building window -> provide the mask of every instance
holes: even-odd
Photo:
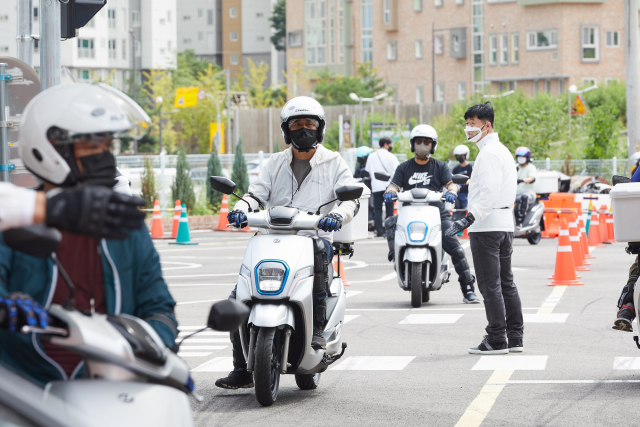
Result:
[[[9,47],[7,46],[0,46],[0,52],[7,52],[9,51]]]
[[[33,18],[34,20],[38,20],[39,16],[39,11],[38,7],[34,7],[33,10]]]
[[[198,41],[203,41],[204,39],[204,34],[203,32],[199,32],[198,35]]]
[[[167,42],[167,49],[170,53],[172,50],[172,41],[170,40],[168,41]]]
[[[230,55],[230,61],[231,65],[237,65],[238,63],[238,55],[232,54],[234,55]]]
[[[436,35],[434,39],[434,54],[437,55],[443,55],[444,53],[444,36],[442,35]]]
[[[207,32],[207,48],[209,49],[213,49],[214,47],[214,33],[212,32]]]
[[[583,78],[582,81],[583,87],[586,88],[597,85],[597,78]]]
[[[539,89],[539,82],[538,80],[534,80],[533,85],[533,96],[536,97],[538,93]]]
[[[230,41],[234,42],[238,41],[238,33],[235,31],[231,31],[230,34]]]
[[[204,12],[203,9],[198,9],[198,10],[197,14],[198,18],[202,18],[204,16]]]
[[[185,44],[189,44],[193,41],[189,38],[185,38],[187,39],[183,39],[183,43]]]
[[[90,76],[90,74],[89,70],[85,69],[80,69],[82,70],[78,70],[78,74],[79,80],[86,82],[90,82],[91,81]]]
[[[233,7],[232,6],[229,10],[229,16],[232,18],[236,18],[237,16],[237,8]]]
[[[383,22],[386,26],[387,25],[391,23],[391,0],[383,0]]]
[[[582,33],[581,42],[581,60],[584,62],[595,62],[599,61],[599,26],[582,26],[581,33]]]
[[[117,40],[115,39],[110,39],[108,42],[109,58],[112,59],[116,59],[117,57],[116,46]]]
[[[190,21],[191,19],[190,15],[184,15],[183,17],[183,21]]]
[[[466,82],[458,82],[457,86],[458,100],[462,101],[466,99]]]
[[[96,19],[95,15],[85,26],[87,28],[95,28],[95,17]]]
[[[302,31],[298,30],[300,31],[295,31],[289,32],[288,37],[288,47],[301,47],[302,45]]]
[[[434,0],[434,6],[437,7],[442,7],[443,5],[443,0]]]
[[[106,47],[106,43],[104,38],[101,38],[100,41],[100,47],[101,49],[105,49]]]
[[[163,55],[166,53],[166,50],[163,48],[160,49],[160,54]]]
[[[393,61],[397,60],[397,42],[395,41],[388,41],[386,45],[386,56],[388,61]]]
[[[34,45],[33,43],[34,49],[34,53],[38,53],[39,51],[39,40],[35,39],[34,40]]]
[[[305,24],[306,34],[305,40],[306,46],[306,61],[308,65],[320,65],[326,63],[326,23],[325,0],[319,1],[312,1],[305,3],[306,11],[305,15],[306,19],[306,26]]]
[[[214,25],[214,18],[213,9],[208,9],[207,12],[207,25],[210,26]]]
[[[551,91],[551,80],[546,80],[545,83],[545,92],[549,94]]]
[[[345,50],[344,41],[345,19],[344,12],[344,0],[338,0],[338,7],[339,27],[338,32],[339,30],[339,36],[338,61],[340,64],[344,63],[344,54]]]
[[[415,98],[416,104],[420,104],[424,102],[423,89],[423,87],[421,86],[417,86],[415,92]]]
[[[544,30],[540,31],[531,31],[527,32],[527,50],[534,50],[553,49],[557,49],[557,30]]]
[[[519,62],[519,33],[516,32],[511,34],[511,63],[514,64],[518,64]]]
[[[418,59],[422,59],[423,57],[423,43],[422,39],[419,39],[415,40],[415,58]]]
[[[257,41],[264,41],[264,36],[257,36]]]
[[[171,11],[167,11],[167,22],[171,23],[172,17]]]
[[[560,94],[560,95],[564,93],[564,81],[563,79],[559,79],[558,82],[558,94]]]
[[[264,13],[260,12],[258,12],[257,14],[256,12],[256,17],[259,18],[264,17]]]
[[[78,58],[95,58],[94,39],[80,39],[80,37],[77,41],[78,51]]]
[[[114,9],[109,9],[108,12],[108,27],[111,28],[116,28],[116,10]]]
[[[140,11],[138,10],[134,10],[131,12],[131,16],[132,26],[135,27],[139,27],[140,25]]]
[[[162,18],[160,20],[160,24],[163,25],[164,25],[166,21],[164,20],[166,19]]]
[[[618,82],[619,84],[620,80],[619,78],[605,78],[605,86],[609,85],[611,83]]]
[[[458,5],[464,5],[464,0],[455,0],[455,4]]]
[[[421,12],[422,10],[422,0],[413,0],[413,10],[417,12]]]
[[[497,35],[495,34],[490,34],[488,39],[489,43],[489,65],[496,65],[497,63]]]
[[[515,91],[515,90],[517,86],[517,82],[515,81],[509,81],[507,87],[508,90],[511,91]]]
[[[486,87],[484,79],[484,33],[483,0],[472,0],[472,45],[473,67],[473,73],[472,77],[473,85],[472,89],[474,93],[484,92]]]
[[[141,57],[141,42],[138,40],[136,40],[134,45],[135,57]]]
[[[372,22],[373,16],[373,0],[361,0],[362,4],[362,31],[361,35],[362,55],[362,62],[372,62],[373,42],[372,32],[373,30]]]
[[[620,45],[620,32],[618,31],[606,31],[606,47],[619,47]]]
[[[509,45],[508,46],[509,41],[508,34],[504,33],[500,35],[500,64],[503,65],[508,65],[508,61],[509,57],[508,51]]]
[[[127,40],[125,39],[124,38],[121,42],[121,50],[122,52],[121,59],[126,60],[127,58]]]
[[[438,102],[444,102],[445,98],[444,89],[444,84],[445,83],[441,82],[436,84],[435,89],[435,101]]]

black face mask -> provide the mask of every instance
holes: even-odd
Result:
[[[104,152],[79,158],[82,169],[82,173],[78,180],[80,182],[87,185],[94,185],[105,186],[111,188],[116,184],[116,163],[115,158],[112,153],[108,151],[104,151]]]
[[[316,147],[317,141],[317,130],[315,130],[304,128],[299,129],[290,131],[290,135],[294,146],[298,151],[307,152]]]
[[[464,156],[455,156],[456,160],[460,163],[463,163],[465,160]]]
[[[393,145],[389,146],[388,150],[389,152],[393,152],[393,146],[391,146]]]

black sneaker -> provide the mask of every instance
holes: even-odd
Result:
[[[482,342],[478,346],[469,348],[468,351],[471,354],[485,354],[489,355],[508,354],[509,350],[506,341],[501,342],[497,343],[490,343],[487,336],[485,336]]]
[[[524,350],[523,343],[523,339],[521,338],[513,338],[508,340],[508,347],[509,353],[522,353]]]
[[[463,302],[467,304],[477,304],[481,302],[474,292],[468,292],[464,295],[463,300]]]
[[[633,332],[632,322],[635,318],[635,311],[633,306],[627,305],[623,305],[620,309],[617,314],[617,318],[614,322],[614,326],[612,328],[617,330],[629,332]]]
[[[215,384],[218,387],[226,389],[251,388],[254,388],[253,376],[246,371],[231,371],[227,377],[221,378],[216,381]]]
[[[325,350],[327,342],[323,335],[323,330],[319,328],[315,327],[314,327],[311,345],[313,349],[318,350],[322,349]]]
[[[389,262],[393,262],[395,259],[395,252],[394,250],[390,250],[388,254],[388,260]]]

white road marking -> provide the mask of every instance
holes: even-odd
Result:
[[[565,323],[569,314],[568,313],[548,314],[535,314],[532,313],[528,314],[524,314],[524,323]]]
[[[495,371],[500,370],[504,371],[507,370],[511,371],[516,370],[545,370],[548,356],[512,356],[506,355],[502,356],[491,355],[487,356],[482,356],[475,366],[471,370],[490,370]]]
[[[359,315],[345,315],[343,324],[344,323],[345,324],[361,316]]]
[[[453,324],[457,322],[464,314],[411,314],[404,319],[398,324],[407,324],[411,325],[424,324]]]
[[[192,372],[228,372],[233,370],[233,357],[216,357],[193,369]]]
[[[619,383],[640,383],[640,380],[510,380],[505,383],[508,384],[586,384]]]
[[[355,281],[350,281],[349,284],[366,283],[385,282],[396,278],[397,276],[396,272],[392,272],[378,279],[367,280]]]
[[[220,343],[229,344],[231,339],[227,336],[226,338],[196,338],[200,337],[200,333],[192,338],[187,339],[182,346],[189,346],[193,344],[195,345],[202,344]]]
[[[214,299],[210,300],[202,300],[196,301],[182,302],[178,302],[177,305],[196,304],[200,303],[204,303],[211,302],[220,301],[220,299]]]
[[[221,350],[227,348],[227,346],[223,346],[201,345],[185,345],[183,348],[181,345],[182,350],[179,352],[185,351],[190,352],[188,351],[197,350],[201,351],[204,350],[212,351],[217,350]]]
[[[208,330],[210,331],[205,331],[199,332],[197,336],[199,337],[204,336],[229,336],[229,332],[224,332],[212,331]],[[179,333],[179,337],[181,337],[189,335],[197,330],[197,329],[194,330],[181,332]],[[180,325],[179,330],[188,329],[188,326],[187,328],[181,326]],[[203,328],[198,328],[201,329]]]
[[[613,368],[615,370],[640,370],[640,357],[615,357]]]
[[[212,286],[224,286],[231,287],[236,285],[236,283],[187,283],[185,284],[168,284],[168,287],[172,288],[173,287],[193,287]]]
[[[351,356],[334,367],[329,370],[403,370],[416,356],[359,356],[357,357]]]
[[[203,266],[202,264],[193,263],[189,263],[173,261],[161,261],[161,265],[168,264],[179,265],[176,267],[163,267],[162,270],[163,271],[182,269],[188,269],[199,268]],[[170,277],[172,276],[167,276]]]
[[[166,279],[177,278],[186,278],[207,277],[212,277],[233,276],[238,276],[237,272],[234,273],[222,273],[208,274],[186,275],[162,276]]]
[[[372,240],[360,241],[356,242],[357,245],[361,245],[380,244],[387,244],[387,243],[386,239],[382,239],[378,240],[370,239]]]
[[[202,247],[196,248],[180,248],[164,250],[156,250],[160,254],[178,252],[186,252],[212,250],[217,250],[221,249],[226,250],[231,249],[246,248],[246,245],[242,246],[225,246],[221,244],[217,246]],[[204,243],[200,245],[202,246],[212,245],[210,244]],[[167,245],[165,246],[155,246],[158,247],[172,247]]]
[[[349,298],[363,293],[363,291],[346,291],[346,298]]]
[[[179,351],[177,355],[183,358],[194,357],[204,357],[208,356],[212,353],[210,352],[195,352],[183,351]]]
[[[395,312],[399,311],[403,312],[408,311],[485,311],[485,307],[475,307],[459,306],[461,307],[437,308],[398,308],[394,309],[376,308],[347,308],[346,311],[371,311],[375,312],[379,311],[384,312],[384,311]],[[522,310],[538,310],[540,307],[523,307]]]

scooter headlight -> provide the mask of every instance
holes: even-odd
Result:
[[[279,261],[263,261],[256,269],[256,278],[258,289],[261,293],[280,293],[288,275],[288,267],[283,263]]]
[[[409,224],[408,229],[409,239],[414,242],[424,241],[426,238],[427,229],[427,225],[423,222],[413,222]]]

